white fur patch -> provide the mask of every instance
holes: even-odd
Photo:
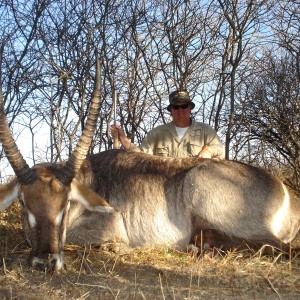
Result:
[[[30,227],[33,228],[35,227],[37,223],[36,220],[35,216],[28,210],[27,212],[28,214],[28,219]]]
[[[0,199],[0,211],[2,211],[6,209],[8,207],[16,200],[17,200],[20,186],[17,183],[10,191],[10,193],[6,195],[3,199]]]
[[[63,249],[63,246],[66,240],[66,226],[64,226],[62,236],[62,242],[61,240],[62,244],[61,246]],[[70,204],[69,200],[65,209],[66,212],[69,212]]]
[[[116,212],[116,211],[113,207],[107,206],[89,206],[89,208],[88,209],[92,211],[98,212],[109,213]]]
[[[64,260],[62,255],[57,254],[53,254],[51,258],[52,260],[55,259],[56,259],[56,264],[54,268],[54,270],[58,271],[59,270],[63,268],[64,264]]]
[[[61,224],[64,212],[64,209],[60,211],[56,217],[55,221],[55,225],[57,226],[61,226],[59,225]]]
[[[277,237],[279,237],[281,231],[284,225],[284,222],[289,211],[290,201],[289,195],[287,190],[283,183],[282,185],[284,191],[284,195],[283,199],[282,204],[274,215],[271,222],[271,226],[273,234]]]

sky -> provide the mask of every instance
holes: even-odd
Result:
[[[44,160],[46,156],[45,152],[50,145],[49,128],[44,127],[40,127],[36,129],[35,135],[36,137],[34,142],[35,156],[36,162],[40,162]],[[14,136],[17,145],[21,153],[28,164],[31,168],[33,166],[32,151],[32,142],[30,130],[27,128],[22,128],[22,131],[16,131],[21,133],[17,136]],[[14,172],[10,166],[6,158],[0,159],[0,171],[2,183],[4,183],[8,176],[14,175]]]

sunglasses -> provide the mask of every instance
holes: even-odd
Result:
[[[184,104],[180,105],[172,105],[172,109],[176,110],[183,109],[187,109],[189,106],[189,104]]]

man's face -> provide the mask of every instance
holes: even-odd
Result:
[[[189,120],[190,119],[191,109],[191,105],[186,103],[187,102],[178,102],[176,105],[172,105],[171,109],[171,113],[173,118],[176,124],[176,120],[178,120],[185,119],[185,118]]]

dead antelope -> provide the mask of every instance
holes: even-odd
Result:
[[[101,241],[118,241],[130,247],[158,245],[166,245],[181,250],[185,250],[192,237],[208,229],[222,232],[231,237],[234,242],[234,237],[254,243],[266,243],[279,247],[281,243],[285,244],[291,242],[296,236],[300,228],[300,201],[290,193],[285,185],[277,178],[262,169],[234,161],[202,159],[193,157],[189,158],[173,158],[156,156],[119,150],[109,150],[89,157],[84,161],[80,170],[76,177],[79,182],[94,189],[97,193],[108,201],[112,207],[117,207],[120,211],[112,214],[102,214],[89,212],[77,206],[71,206],[69,214],[68,238],[70,242],[83,244]]]
[[[85,158],[86,151],[77,146],[75,152],[65,166],[44,164],[29,168],[18,151],[9,132],[2,103],[0,110],[0,137],[4,148],[17,177],[14,181],[0,189],[0,209],[5,209],[19,196],[23,205],[23,224],[27,238],[32,248],[30,262],[33,267],[60,269],[63,265],[62,253],[66,234],[68,243],[84,244],[111,241],[119,242],[129,247],[165,245],[181,250],[185,250],[192,237],[202,230],[214,230],[221,231],[229,236],[255,242],[265,242],[277,245],[290,242],[296,237],[300,227],[300,201],[292,195],[281,181],[262,169],[232,161],[219,161],[197,158],[168,158],[118,150],[109,150]],[[103,198],[107,200],[112,207],[107,206]],[[92,136],[94,124],[89,131]],[[99,95],[97,88],[93,95]],[[103,215],[102,211],[112,211]],[[117,207],[119,211],[114,211],[113,207]],[[69,200],[77,200],[70,204]],[[80,155],[79,161],[76,154]]]
[[[63,265],[63,250],[65,239],[67,218],[70,200],[79,202],[87,209],[92,211],[107,212],[113,212],[114,210],[109,204],[93,191],[74,179],[87,153],[97,124],[97,120],[101,103],[100,98],[101,77],[100,70],[100,64],[97,59],[96,76],[94,90],[88,117],[83,133],[72,155],[65,165],[41,164],[35,166],[31,168],[27,165],[11,135],[7,122],[4,110],[4,104],[2,92],[2,87],[0,93],[0,137],[4,151],[16,175],[15,179],[5,186],[0,187],[0,210],[4,210],[14,201],[19,199],[22,205],[22,219],[25,232],[28,241],[32,248],[29,260],[32,267],[44,269],[49,268],[56,270],[60,269]]]

